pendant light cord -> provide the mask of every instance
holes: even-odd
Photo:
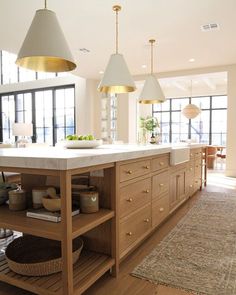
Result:
[[[115,43],[116,47],[116,54],[118,54],[118,44],[119,46],[118,41],[118,32],[119,34],[118,27],[118,23],[119,25],[118,20],[118,13],[121,9],[121,6],[117,5],[114,5],[113,7],[113,11],[117,12],[116,13],[116,41],[115,39],[116,43],[115,41],[116,45]]]
[[[118,29],[118,10],[116,10],[116,54],[118,54],[118,32],[119,34]]]
[[[150,39],[149,42],[151,45],[151,76],[153,73],[153,46],[155,42],[155,40],[154,39]]]
[[[44,8],[47,9],[47,0],[45,0],[44,3]]]

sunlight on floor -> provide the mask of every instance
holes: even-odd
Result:
[[[236,189],[236,178],[232,177],[229,177],[225,176],[225,166],[224,162],[222,166],[222,164],[216,166],[214,170],[208,169],[207,178],[207,185],[214,186],[227,189]]]

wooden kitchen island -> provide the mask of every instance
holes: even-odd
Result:
[[[0,280],[37,294],[48,295],[60,294],[64,295],[81,294],[108,270],[115,276],[119,273],[119,262],[123,259],[149,235],[171,214],[186,200],[202,187],[202,150],[201,145],[190,145],[190,152],[189,161],[175,166],[170,166],[171,146],[137,146],[133,145],[109,146],[104,145],[96,149],[76,150],[68,150],[61,148],[50,148],[0,149],[0,171],[21,173],[22,187],[30,194],[34,186],[57,183],[59,185],[62,202],[62,223],[54,223],[26,217],[26,211],[13,212],[5,205],[0,207],[0,227],[19,231],[28,234],[61,241],[63,265],[63,272],[43,277],[28,277],[19,275],[9,270],[6,260],[0,261]],[[99,212],[91,214],[80,214],[71,218],[72,190],[72,178],[81,174],[89,175],[91,185],[95,185],[99,192]],[[77,263],[72,267],[72,240],[81,235],[85,245]]]

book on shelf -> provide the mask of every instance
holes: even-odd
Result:
[[[54,222],[60,222],[61,220],[61,215],[60,211],[54,212],[47,211],[46,209],[42,208],[38,209],[31,209],[26,212],[26,216],[29,217],[44,220]],[[80,213],[80,209],[78,208],[73,208],[72,211],[72,217],[79,214]]]

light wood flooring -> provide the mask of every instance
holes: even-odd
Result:
[[[176,289],[163,286],[158,286],[137,278],[132,277],[130,273],[136,265],[140,263],[145,256],[149,254],[152,250],[170,231],[186,213],[193,205],[200,196],[202,192],[199,192],[188,201],[170,218],[150,237],[139,247],[121,264],[120,271],[118,278],[113,278],[108,274],[105,275],[99,280],[89,289],[83,294],[88,295],[189,295],[189,293]],[[208,172],[208,186],[202,191],[215,192],[229,192],[236,191],[236,178],[229,178],[224,176],[221,169]],[[0,295],[31,295],[33,294],[13,287],[3,283],[0,283]]]

